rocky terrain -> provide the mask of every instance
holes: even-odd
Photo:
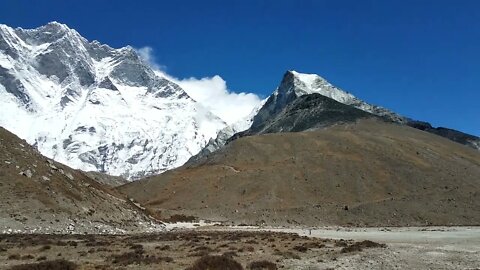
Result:
[[[119,187],[120,191],[133,198],[161,216],[179,214],[212,220],[246,224],[293,225],[403,226],[426,225],[480,225],[480,153],[476,150],[429,133],[403,125],[371,119],[361,119],[356,122],[336,125],[314,131],[291,133],[278,133],[243,137],[233,141],[220,150],[196,162],[168,172]]]
[[[95,181],[82,172],[68,167],[45,157],[27,143],[1,127],[0,130],[0,233],[118,233],[155,231],[162,229],[162,225],[144,214],[142,210],[113,190]]]

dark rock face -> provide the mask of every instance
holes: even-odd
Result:
[[[111,90],[118,91],[118,89],[113,83],[108,76],[97,86],[100,88],[102,88]]]
[[[291,72],[287,72],[284,76],[280,85],[276,92],[270,96],[264,105],[253,119],[252,126],[254,129],[264,124],[264,122],[273,117],[283,110],[285,107],[287,105],[293,101],[298,97],[294,90],[294,76]]]
[[[36,59],[37,65],[37,69],[39,73],[48,76],[56,76],[62,83],[68,76],[68,70],[66,65],[58,60],[61,56],[54,52],[47,53],[38,55]]]
[[[480,149],[480,138],[476,136],[468,134],[452,129],[441,127],[434,127],[429,123],[427,122],[411,120],[406,124],[411,127],[441,136],[458,143],[466,145],[475,149]]]
[[[24,88],[24,87],[20,81],[14,76],[8,72],[8,70],[0,66],[0,85],[4,86],[7,92],[15,96],[22,104],[28,108],[28,104],[29,105],[31,101],[29,96],[25,93]]]
[[[313,129],[323,128],[331,125],[352,122],[362,118],[381,118],[372,114],[341,103],[319,94],[310,94],[299,97],[289,104],[272,118],[265,121],[257,126],[253,126],[241,135],[253,135],[269,133],[290,132],[298,132]]]
[[[149,79],[154,76],[153,72],[144,65],[137,54],[132,49],[125,52],[121,57],[121,63],[117,65],[111,74],[114,78],[128,85],[133,86],[142,86],[149,85]]]

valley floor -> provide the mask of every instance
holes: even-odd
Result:
[[[293,265],[295,269],[414,269],[480,269],[480,227],[466,227],[399,227],[377,228],[355,228],[331,227],[308,229],[310,228],[276,228],[234,227],[233,230],[265,230],[279,232],[297,233],[302,236],[307,236],[317,238],[340,239],[351,239],[357,241],[368,240],[387,244],[387,249],[369,249],[362,252],[340,257],[335,261],[327,261],[321,264],[309,261],[299,262]]]
[[[165,233],[122,235],[32,235],[22,234],[0,235],[0,269],[33,269],[21,266],[36,264],[60,264],[76,266],[80,269],[200,269],[209,263],[220,265],[220,269],[225,269],[228,264],[233,269],[400,269],[480,269],[480,227],[427,227],[405,228],[318,228],[314,229],[286,228],[237,227],[207,226],[190,226],[184,224]]]

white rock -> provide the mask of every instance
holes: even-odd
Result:
[[[32,171],[29,169],[25,170],[27,171],[23,171],[18,174],[23,175],[27,177],[27,178],[31,178],[33,175]]]

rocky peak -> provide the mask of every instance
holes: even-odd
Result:
[[[43,26],[41,26],[29,32],[35,32],[42,33],[46,35],[49,34],[53,36],[54,35],[62,36],[72,31],[74,31],[65,24],[64,24],[54,21],[52,21]]]

